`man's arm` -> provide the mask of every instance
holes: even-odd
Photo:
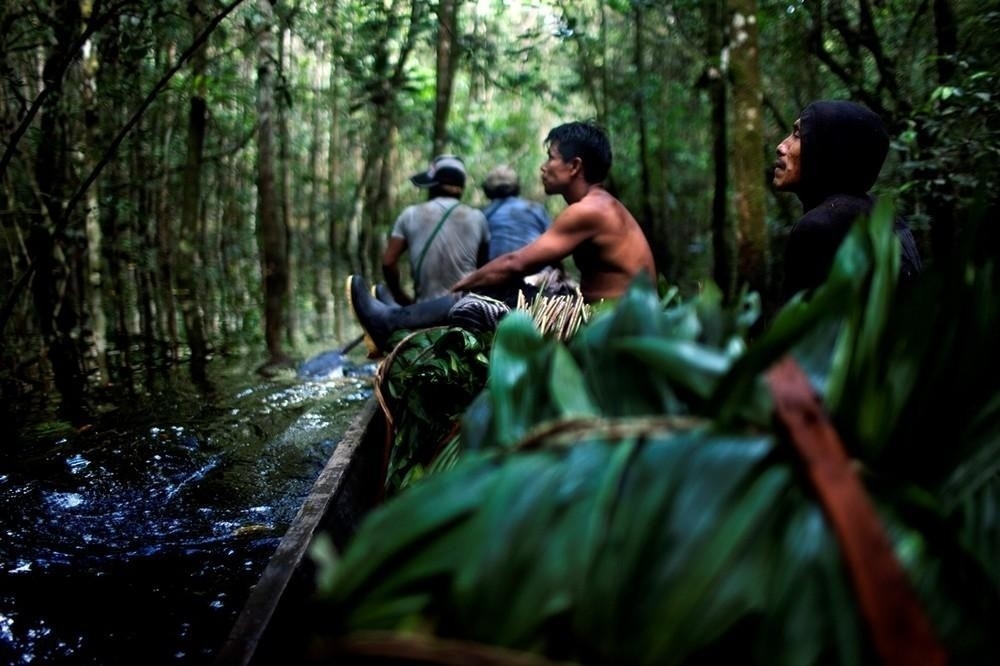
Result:
[[[402,290],[399,266],[399,259],[407,249],[408,245],[405,239],[391,235],[382,258],[382,269],[386,284],[398,304],[405,305],[413,303],[414,299]]]
[[[554,265],[571,255],[576,248],[594,233],[593,226],[587,223],[585,210],[570,206],[559,215],[548,230],[531,243],[519,249],[499,256],[461,279],[452,287],[452,291],[470,291],[480,288],[498,286],[510,283],[519,278],[536,272],[546,265]]]

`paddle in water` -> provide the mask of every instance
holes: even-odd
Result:
[[[297,376],[301,379],[320,381],[343,376],[343,372],[345,360],[344,355],[363,341],[365,336],[361,335],[348,343],[343,348],[324,351],[304,361],[297,370]]]

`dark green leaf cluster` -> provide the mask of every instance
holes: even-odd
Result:
[[[637,283],[622,300],[598,315],[567,344],[540,338],[525,318],[510,314],[497,331],[490,359],[488,387],[465,414],[462,437],[467,449],[455,468],[428,477],[370,515],[339,561],[329,557],[318,578],[323,608],[316,616],[317,631],[334,634],[382,628],[470,640],[585,663],[646,664],[686,663],[851,664],[877,663],[838,545],[792,446],[773,425],[764,372],[789,353],[804,367],[860,471],[896,552],[935,631],[956,663],[991,663],[1000,655],[994,624],[1000,605],[1000,407],[996,389],[1000,368],[1000,313],[996,232],[989,228],[969,241],[962,261],[931,268],[909,292],[898,292],[891,211],[884,205],[847,237],[827,284],[787,305],[759,339],[746,343],[746,309],[728,309],[709,291],[701,301],[682,304],[658,297],[650,285]]]
[[[471,450],[495,447],[509,448],[523,440],[532,429],[554,421],[581,418],[612,418],[653,415],[684,415],[701,412],[716,383],[745,348],[745,333],[759,311],[754,298],[748,296],[740,308],[722,309],[720,293],[712,286],[691,302],[678,302],[674,291],[661,300],[650,285],[636,284],[612,309],[599,314],[566,345],[539,336],[530,317],[517,311],[505,318],[492,348],[488,387],[466,415],[463,424],[463,443]]]
[[[901,190],[905,196],[915,196],[928,202],[961,208],[983,195],[998,199],[993,187],[1000,176],[1000,101],[995,92],[1000,84],[1000,72],[992,60],[981,61],[977,58],[949,58],[949,62],[955,71],[954,84],[936,87],[925,101],[918,106],[896,144],[902,155],[901,169],[904,180]],[[983,16],[983,25],[992,27],[994,33],[1000,25],[1000,12]],[[915,224],[928,225],[938,222],[916,214],[911,216]],[[933,146],[932,150],[924,149],[925,144]]]
[[[386,493],[390,496],[424,474],[426,466],[435,460],[439,451],[446,445],[454,424],[486,382],[490,335],[480,335],[458,328],[433,328],[408,336],[397,348],[385,372],[383,389],[391,403],[395,424],[394,445],[391,449],[386,481]]]

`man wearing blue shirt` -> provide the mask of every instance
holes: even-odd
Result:
[[[502,164],[490,172],[482,183],[484,194],[492,201],[483,210],[488,221],[490,234],[489,253],[490,261],[500,255],[519,249],[533,241],[549,228],[551,221],[544,207],[540,203],[521,198],[518,174],[510,167]]]

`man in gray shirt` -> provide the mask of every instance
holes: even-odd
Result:
[[[466,171],[461,158],[453,155],[438,155],[426,171],[413,175],[409,180],[418,187],[428,189],[428,201],[406,207],[395,221],[382,261],[385,281],[395,301],[402,305],[423,301],[449,294],[453,285],[464,276],[486,262],[490,237],[487,219],[481,211],[460,202],[466,179]],[[408,251],[415,294],[412,298],[402,289],[399,260]]]

